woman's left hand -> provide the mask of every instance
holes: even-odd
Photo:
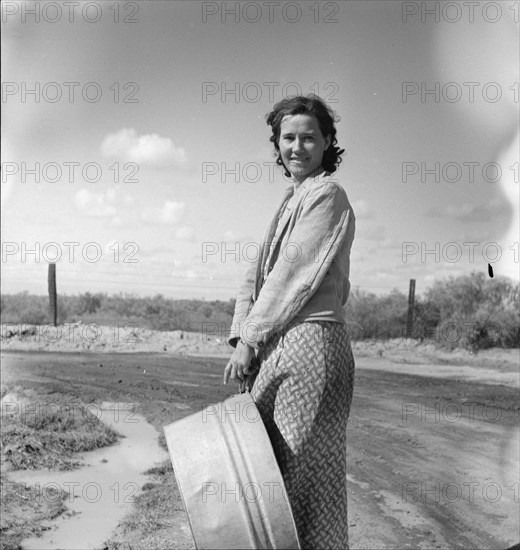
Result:
[[[223,383],[227,384],[229,378],[234,379],[238,378],[242,381],[244,380],[244,376],[249,373],[249,367],[254,355],[254,348],[240,341],[238,341],[235,349],[224,371]]]

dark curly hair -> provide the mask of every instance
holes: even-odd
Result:
[[[272,135],[270,139],[274,146],[278,154],[276,163],[284,167],[285,172],[285,176],[290,177],[291,175],[283,163],[280,152],[278,141],[279,141],[282,120],[286,115],[308,114],[316,117],[323,137],[330,136],[331,141],[330,145],[323,155],[322,165],[325,170],[330,173],[335,172],[342,160],[340,155],[346,150],[337,147],[336,130],[334,123],[339,119],[320,97],[314,94],[310,94],[307,96],[298,96],[288,97],[275,104],[273,110],[266,115],[266,123],[272,127]]]

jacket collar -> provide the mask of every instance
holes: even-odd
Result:
[[[325,170],[324,170],[317,175],[310,177],[306,178],[302,183],[296,186],[296,182],[293,182],[294,194],[295,197],[300,195],[303,191],[307,189],[314,183],[323,181],[323,179],[331,175]]]
[[[288,197],[287,200],[291,199],[296,200],[311,186],[315,183],[323,181],[326,177],[330,176],[330,173],[324,170],[321,173],[315,176],[308,178],[296,187],[294,183],[288,187],[284,190],[285,196]],[[280,221],[283,224],[288,218],[293,208],[287,205]]]

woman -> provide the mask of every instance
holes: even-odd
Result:
[[[268,431],[287,491],[302,548],[348,548],[346,473],[346,427],[352,396],[354,377],[354,361],[343,315],[343,307],[349,295],[350,252],[355,230],[355,217],[345,191],[330,174],[336,171],[343,150],[338,149],[333,113],[319,97],[312,95],[283,99],[266,118],[272,129],[271,139],[278,155],[277,162],[293,180],[264,237],[262,249],[256,262],[251,264],[237,298],[229,342],[235,349],[224,371],[224,384],[231,378],[249,379],[251,393]]]

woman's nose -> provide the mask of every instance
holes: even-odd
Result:
[[[303,151],[303,142],[301,139],[297,138],[296,137],[293,143],[293,149],[295,152],[302,151]]]

